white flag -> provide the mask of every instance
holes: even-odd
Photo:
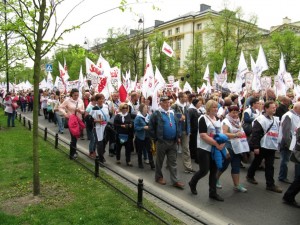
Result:
[[[286,68],[285,66],[283,54],[281,52],[281,57],[279,62],[278,77],[279,79],[283,80],[283,77],[286,72]]]
[[[172,57],[174,52],[172,48],[164,41],[162,48],[162,52],[164,52],[167,56]]]
[[[155,82],[154,84],[155,88],[158,87],[158,90],[164,87],[166,83],[163,77],[157,67],[156,66],[155,75]]]
[[[300,81],[300,72],[299,70],[298,80]]]
[[[266,59],[262,46],[260,45],[258,56],[256,63],[256,68],[255,72],[253,71],[255,73],[260,77],[263,71],[268,70],[267,60]]]
[[[65,83],[68,81],[69,77],[68,73],[65,69],[61,64],[59,61],[59,67],[60,77],[63,81]]]
[[[154,75],[153,68],[150,56],[150,54],[149,45],[147,48],[147,55],[146,66],[145,73],[144,77],[143,84],[142,92],[144,97],[147,98],[153,95],[154,87]]]
[[[255,73],[256,67],[256,65],[254,60],[251,54],[250,55],[251,66],[251,70],[254,74]]]
[[[185,83],[183,88],[183,92],[188,91],[192,92],[192,88],[188,82],[187,80],[186,83]]]
[[[205,72],[203,78],[203,80],[205,80],[209,82],[210,82],[209,72],[209,68],[208,64],[207,64]]]
[[[226,61],[224,58],[224,60],[221,71],[220,76],[224,77],[222,78],[223,80],[222,85],[221,83],[222,86],[226,84],[227,82],[227,70]]]
[[[248,71],[248,69],[245,58],[242,50],[241,53],[238,66],[237,76],[238,76],[242,79],[244,78],[244,74]]]

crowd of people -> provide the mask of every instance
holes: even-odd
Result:
[[[265,170],[266,190],[282,194],[282,189],[275,183],[274,164],[275,152],[279,150],[281,159],[278,181],[291,184],[283,198],[284,202],[296,207],[300,207],[295,198],[300,189],[300,164],[295,164],[294,181],[288,180],[288,165],[290,156],[297,143],[296,131],[300,126],[300,102],[292,93],[276,97],[271,89],[263,93],[251,91],[244,95],[214,91],[210,94],[183,92],[176,94],[172,92],[162,92],[158,100],[159,104],[158,109],[152,110],[152,97],[146,98],[137,92],[132,91],[125,102],[120,101],[118,92],[114,92],[108,100],[100,93],[83,92],[81,97],[78,89],[73,89],[68,93],[61,93],[57,91],[40,90],[39,103],[39,115],[44,117],[48,122],[57,124],[57,132],[63,134],[69,118],[73,115],[85,123],[85,129],[81,130],[80,139],[89,139],[89,157],[98,158],[102,167],[105,162],[105,150],[107,145],[109,157],[115,157],[117,164],[121,164],[121,150],[124,145],[126,165],[130,167],[135,165],[131,158],[132,152],[136,151],[138,157],[137,166],[144,170],[144,164],[149,164],[150,169],[155,170],[155,181],[164,186],[167,182],[162,171],[166,157],[166,166],[169,170],[171,183],[175,188],[183,189],[185,184],[179,180],[177,169],[178,154],[182,154],[183,171],[192,175],[188,185],[192,194],[197,195],[197,184],[209,173],[209,198],[219,201],[225,201],[217,192],[217,188],[222,188],[222,175],[230,164],[234,191],[245,193],[247,190],[240,181],[240,170],[244,163],[250,163],[246,179],[249,183],[256,185],[255,173],[260,167]],[[33,111],[33,94],[22,92],[18,94],[8,93],[4,96],[5,111],[8,116],[7,127],[15,126],[14,120],[17,107],[22,112]],[[77,137],[71,134],[70,149],[70,159],[77,159]],[[195,163],[199,165],[199,169],[194,167]]]

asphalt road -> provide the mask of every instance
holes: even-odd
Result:
[[[208,223],[213,224],[233,224],[256,225],[260,224],[267,225],[295,225],[300,224],[300,209],[294,208],[287,205],[282,202],[282,197],[289,185],[277,181],[280,159],[275,159],[275,174],[274,178],[277,184],[283,188],[284,192],[280,194],[265,190],[265,181],[264,172],[258,170],[255,177],[259,184],[255,185],[248,183],[245,178],[248,166],[250,165],[246,165],[246,169],[241,169],[240,178],[241,183],[248,189],[248,193],[238,193],[233,190],[233,185],[230,173],[230,166],[221,177],[221,181],[223,188],[217,191],[225,200],[223,203],[208,199],[208,176],[199,181],[197,188],[198,192],[197,196],[191,194],[187,183],[193,174],[186,174],[184,171],[181,158],[181,154],[178,154],[178,173],[179,177],[186,185],[185,190],[179,190],[171,186],[169,172],[164,168],[163,174],[168,184],[164,186],[157,184],[154,180],[154,171],[151,171],[150,166],[146,165],[144,169],[138,169],[137,156],[134,152],[132,156],[133,167],[126,166],[125,159],[125,151],[123,147],[121,154],[121,165],[116,165],[116,159],[108,156],[108,150],[105,155],[107,167],[111,168],[126,176],[134,181],[138,181],[138,178],[143,178],[145,187],[150,190],[165,198],[194,215],[203,219]],[[46,127],[51,131],[56,133],[58,129],[53,123],[49,123],[43,116],[39,116],[39,125]],[[88,153],[88,140],[78,140],[78,148]],[[288,178],[293,181],[294,171],[293,163],[289,163],[289,171]],[[58,135],[69,142],[70,136],[66,128],[64,135]],[[181,217],[186,224],[198,224],[191,220]],[[21,115],[32,119],[32,113],[24,113]],[[161,206],[171,213],[174,213],[168,206]],[[300,203],[300,193],[295,199]],[[198,165],[194,163],[194,168],[198,170]],[[175,210],[175,214],[180,215]]]

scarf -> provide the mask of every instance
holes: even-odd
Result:
[[[168,114],[169,113],[170,114],[174,114],[174,111],[170,109],[167,110],[167,111],[160,107],[157,109],[161,112]]]
[[[120,113],[118,113],[122,118],[122,123],[126,122],[125,121],[125,117],[129,114],[128,113],[127,111],[124,115],[121,111]]]
[[[227,120],[228,119],[232,126],[234,126],[236,128],[240,129],[240,121],[239,117],[236,119],[232,118],[228,113],[226,116]]]
[[[145,118],[144,119],[147,124],[149,121],[149,114],[147,113],[145,117],[140,111],[139,113],[138,111],[137,116],[143,117],[141,118]]]
[[[198,112],[198,109],[192,104],[190,104],[189,109],[196,109]]]

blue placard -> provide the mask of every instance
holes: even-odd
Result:
[[[52,72],[53,68],[52,64],[46,64],[46,71],[48,72]]]

